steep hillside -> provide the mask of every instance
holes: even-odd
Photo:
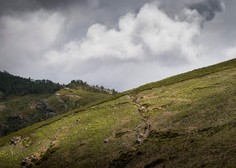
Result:
[[[77,167],[143,167],[147,168],[156,167],[227,167],[235,167],[236,163],[236,69],[236,59],[234,59],[223,63],[176,76],[157,82],[145,85],[133,90],[119,94],[114,97],[95,104],[86,106],[36,124],[0,139],[0,167]]]

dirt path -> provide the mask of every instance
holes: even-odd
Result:
[[[150,132],[151,126],[149,117],[145,114],[145,111],[146,107],[140,104],[138,101],[137,96],[136,98],[134,95],[130,96],[129,95],[129,99],[137,106],[137,114],[138,112],[140,116],[141,115],[143,123],[144,121],[144,126],[141,130],[138,136],[136,141],[137,143],[141,143],[143,140],[147,138]]]

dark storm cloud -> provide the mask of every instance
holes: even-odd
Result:
[[[223,1],[219,0],[206,0],[196,3],[193,4],[188,7],[192,10],[196,9],[195,10],[207,21],[209,21],[213,20],[216,14],[216,12],[222,12],[224,9],[224,5]]]
[[[89,1],[85,0],[35,0],[37,3],[43,7],[50,9],[59,8],[64,8],[68,6],[72,5],[76,3],[81,4],[85,4]]]
[[[42,8],[47,10],[51,10],[64,9],[71,6],[75,4],[84,5],[88,4],[89,1],[87,0],[1,0],[0,3],[0,14],[2,15],[15,12],[19,12],[32,11],[37,10]]]

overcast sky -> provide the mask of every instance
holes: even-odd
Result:
[[[0,0],[0,70],[5,70],[15,75],[37,79],[49,79],[55,82],[67,83],[73,79],[81,79],[91,84],[96,84],[122,91],[137,87],[143,84],[159,80],[176,74],[216,63],[236,57],[236,11],[236,0],[230,0],[118,0],[16,0]]]

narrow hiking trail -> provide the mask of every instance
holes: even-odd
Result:
[[[149,118],[150,117],[146,115],[145,112],[146,107],[139,103],[138,98],[133,95],[131,95],[127,97],[131,100],[130,101],[134,103],[137,108],[137,112],[142,118],[142,120],[144,124],[143,128],[141,128],[141,130],[136,140],[137,143],[142,143],[144,139],[146,139],[148,136],[150,132],[151,128],[151,122]]]

